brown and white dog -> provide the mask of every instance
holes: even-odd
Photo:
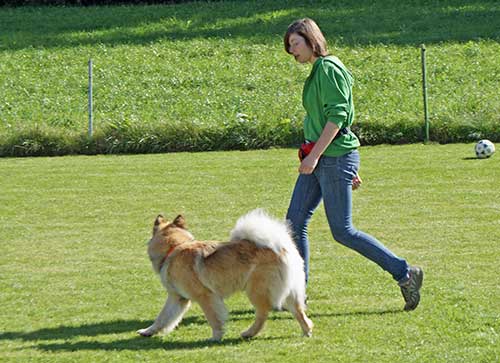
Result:
[[[153,324],[149,327],[138,331],[141,336],[150,336],[160,332],[169,333],[180,323],[192,300],[200,305],[212,329],[212,340],[221,341],[224,331],[224,325],[228,314],[223,300],[237,291],[245,291],[256,312],[256,321],[240,335],[245,338],[251,338],[260,332],[271,310],[284,308],[291,312],[299,323],[305,336],[311,336],[314,323],[305,315],[305,279],[302,260],[293,242],[287,225],[272,218],[261,210],[254,210],[238,220],[228,243],[221,243],[210,241],[196,241],[193,236],[186,228],[185,219],[180,215],[171,223],[159,215],[154,222],[153,235],[148,245],[148,252],[153,268],[159,275],[168,293],[167,301]]]

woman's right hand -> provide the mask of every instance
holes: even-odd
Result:
[[[313,157],[312,153],[308,155],[302,160],[298,170],[300,174],[304,174],[308,175],[313,173],[315,168],[316,168],[318,161],[318,159]]]

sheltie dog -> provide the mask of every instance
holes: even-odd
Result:
[[[240,217],[231,233],[229,242],[223,243],[212,241],[197,241],[187,229],[184,217],[180,215],[170,222],[160,215],[155,219],[152,237],[148,244],[148,252],[153,268],[160,278],[168,293],[165,305],[152,325],[137,332],[143,336],[151,336],[159,332],[169,333],[179,324],[191,301],[197,302],[201,307],[212,329],[212,340],[221,341],[224,331],[224,326],[228,313],[223,300],[238,291],[245,291],[256,312],[255,322],[240,335],[245,338],[251,338],[260,332],[271,310],[283,308],[291,312],[299,323],[305,336],[311,336],[314,323],[305,315],[305,280],[303,260],[299,254],[293,241],[287,224],[271,217],[262,210],[258,209]]]

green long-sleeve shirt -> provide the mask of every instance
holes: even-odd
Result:
[[[354,116],[354,106],[352,96],[352,87],[354,80],[351,74],[339,59],[333,56],[319,57],[313,65],[311,72],[304,85],[303,94],[303,105],[307,113],[304,122],[304,135],[306,140],[313,141],[318,140],[327,122],[334,122],[340,129],[346,127],[351,126]],[[350,131],[348,134],[340,136],[333,141],[327,148],[323,154],[327,156],[338,156],[343,155],[355,149],[360,146],[358,138]]]

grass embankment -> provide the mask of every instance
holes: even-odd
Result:
[[[311,67],[298,65],[283,49],[282,36],[289,23],[299,17],[308,16],[317,20],[328,38],[331,52],[339,56],[352,71],[356,79],[354,91],[357,114],[355,129],[364,144],[418,142],[424,138],[420,53],[419,44],[426,43],[431,139],[440,142],[473,141],[483,137],[500,142],[500,101],[498,97],[500,20],[498,3],[494,1],[477,1],[465,4],[451,0],[432,3],[385,1],[368,2],[359,0],[342,3],[316,2],[313,6],[297,1],[234,2],[196,3],[158,6],[7,8],[0,8],[0,100],[0,155],[58,155],[72,153],[158,152],[188,150],[250,149],[296,144],[301,140],[301,124],[304,114],[301,103],[301,89]],[[91,141],[87,137],[87,62],[90,57],[94,63],[94,100],[95,136]]]

